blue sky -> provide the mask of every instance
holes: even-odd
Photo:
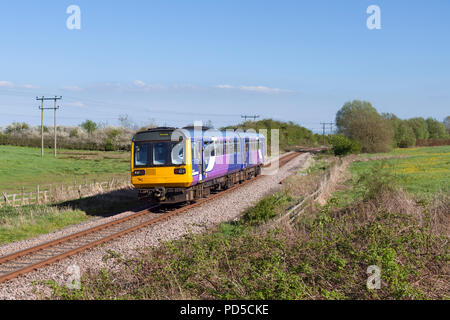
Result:
[[[258,115],[283,120],[291,120],[317,131],[321,122],[333,121],[336,113],[345,102],[354,99],[368,100],[381,112],[393,112],[403,119],[418,116],[444,119],[450,112],[450,0],[412,1],[349,0],[343,1],[270,1],[236,0],[198,1],[101,0],[9,1],[0,2],[0,127],[17,120],[37,125],[41,121],[36,96],[63,95],[59,114],[60,124],[77,125],[87,118],[116,126],[119,114],[127,114],[141,126],[153,121],[160,125],[182,126],[196,120],[211,120],[217,127],[239,122],[242,114]],[[381,30],[370,30],[366,27],[367,7],[374,4],[381,8]],[[66,29],[67,7],[74,4],[81,8],[81,30]],[[51,124],[53,114],[46,112],[46,122]]]

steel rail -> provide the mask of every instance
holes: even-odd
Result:
[[[61,253],[56,254],[50,257],[17,269],[7,273],[0,275],[0,283],[13,279],[38,269],[42,267],[59,261],[102,244],[118,238],[148,226],[162,221],[205,203],[253,182],[263,176],[257,176],[256,178],[245,181],[221,192],[213,194],[207,198],[198,201],[194,203],[175,210],[171,211],[160,216],[117,232],[115,232],[107,236]],[[54,247],[60,244],[68,243],[73,240],[80,239],[85,236],[94,234],[99,231],[108,229],[136,219],[151,213],[151,210],[161,206],[158,204],[149,208],[128,216],[94,227],[36,246],[20,251],[11,254],[0,258],[0,267],[4,264],[20,258],[30,256],[46,249]],[[301,153],[294,152],[286,155],[279,159],[279,167],[281,167],[300,155]]]

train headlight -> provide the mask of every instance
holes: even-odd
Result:
[[[186,169],[182,168],[178,168],[174,170],[174,173],[178,175],[182,175],[186,174]]]
[[[144,176],[146,174],[145,171],[146,170],[136,170],[133,172],[134,176]]]

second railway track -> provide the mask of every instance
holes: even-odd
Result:
[[[162,214],[152,211],[160,207],[160,205],[156,205],[123,218],[79,232],[33,247],[4,256],[0,258],[0,283],[13,279],[43,267],[54,263],[99,245],[121,237],[128,234],[179,214],[225,194],[250,183],[262,177],[260,176],[221,192],[212,195],[195,203],[178,208]],[[301,154],[299,153],[291,153],[280,158],[280,168]]]

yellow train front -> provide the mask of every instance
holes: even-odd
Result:
[[[190,149],[190,141],[184,137],[180,137],[179,141],[171,141],[174,128],[157,128],[136,134],[132,143],[131,169],[132,175],[132,183],[139,192],[139,198],[143,199],[156,200],[160,202],[173,203],[190,200],[190,195],[185,191],[191,186],[193,181],[192,174],[192,162]]]

